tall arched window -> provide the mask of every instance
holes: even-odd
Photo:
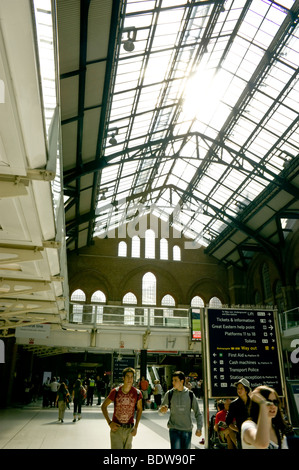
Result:
[[[222,307],[222,303],[219,298],[215,297],[212,297],[209,302],[209,307],[214,308],[220,308]]]
[[[175,300],[171,295],[167,294],[162,298],[161,303],[162,306],[169,306],[175,307]],[[168,317],[173,317],[173,309],[169,308],[165,308],[167,309],[163,309],[163,313],[164,317],[170,318]]]
[[[126,306],[124,310],[124,324],[129,325],[134,325],[135,321],[135,308],[133,307]],[[136,296],[132,292],[128,292],[123,298],[122,304],[134,305],[137,305],[137,300]]]
[[[93,304],[94,303],[98,304],[99,303],[106,304],[106,298],[105,294],[102,291],[98,290],[92,294],[91,299],[91,303]],[[103,323],[103,309],[104,309],[103,305],[92,305],[92,313],[96,316],[95,321],[96,319],[96,323]]]
[[[199,296],[196,296],[192,298],[191,303],[191,307],[195,307],[197,308],[204,307],[204,303],[203,299]]]
[[[257,291],[259,290],[255,291],[254,296],[254,301],[255,305],[260,305],[261,303],[261,295],[259,291]]]
[[[163,260],[168,260],[168,241],[164,238],[163,237],[160,241],[160,259]]]
[[[131,251],[132,253],[132,257],[139,258],[140,258],[140,240],[139,236],[135,235],[132,238],[132,246]]]
[[[269,265],[266,263],[264,263],[262,267],[262,276],[263,282],[264,296],[264,300],[268,300],[273,297],[272,296],[270,280],[270,276]]]
[[[173,260],[176,261],[181,261],[181,250],[179,246],[175,245],[174,247],[173,245]]]
[[[72,293],[70,301],[75,303],[71,305],[72,321],[75,322],[82,322],[83,310],[84,306],[84,302],[86,302],[86,296],[84,292],[80,289],[77,289]]]
[[[295,284],[297,295],[297,299],[299,303],[299,270],[298,270],[295,275]]]
[[[278,308],[278,312],[283,312],[284,310],[284,305],[282,288],[282,284],[281,280],[277,280],[277,281],[275,284],[275,304],[276,304]]]
[[[118,256],[122,257],[126,257],[127,255],[127,246],[126,242],[122,241],[120,243],[119,241],[118,250]]]
[[[145,258],[155,259],[155,232],[152,230],[150,229],[145,232]]]
[[[155,275],[149,272],[143,276],[142,281],[142,303],[145,305],[156,305],[156,279]]]

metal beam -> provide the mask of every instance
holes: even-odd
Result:
[[[39,292],[45,292],[51,290],[51,281],[44,281],[24,279],[18,278],[20,279],[5,278],[1,277],[0,280],[0,299],[8,298],[12,296],[20,296],[34,293]],[[32,299],[33,303],[36,299]]]

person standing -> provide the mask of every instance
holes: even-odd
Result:
[[[97,405],[101,405],[101,399],[102,395],[105,395],[105,383],[101,378],[100,376],[97,376],[96,381],[97,399],[98,397],[97,404]]]
[[[232,441],[235,445],[235,447],[241,447],[241,435],[240,435],[242,423],[248,418],[248,412],[251,401],[249,395],[251,391],[249,380],[242,378],[234,384],[237,388],[237,392],[238,398],[231,402],[226,418],[226,423],[230,430],[230,437]]]
[[[147,408],[146,407],[146,403],[149,397],[148,395],[149,383],[147,379],[143,376],[142,377],[140,381],[139,387],[142,393],[142,397],[143,409]]]
[[[94,392],[96,384],[95,380],[94,380],[93,376],[87,379],[87,405],[88,407],[90,403],[91,407],[93,404],[93,400]]]
[[[142,395],[140,391],[133,386],[135,370],[129,367],[123,370],[123,384],[120,386],[111,390],[108,396],[104,401],[101,407],[104,416],[110,428],[111,449],[131,449],[133,438],[137,434],[137,430],[142,413]],[[110,419],[107,408],[112,403],[114,403],[114,411],[112,419]],[[136,420],[134,425],[135,406],[137,406]]]
[[[172,382],[173,388],[166,393],[159,411],[162,413],[166,413],[169,408],[170,410],[170,417],[167,425],[169,430],[171,449],[191,449],[192,427],[193,427],[191,411],[193,409],[197,423],[196,436],[200,437],[202,433],[202,428],[203,422],[202,415],[199,408],[197,400],[193,392],[188,389],[185,385],[185,374],[181,371],[175,371],[172,376]]]
[[[157,408],[159,408],[161,404],[162,398],[162,394],[163,390],[159,380],[157,379],[158,380],[154,380],[154,385],[155,385],[153,393],[154,397],[154,401]]]
[[[56,377],[53,377],[53,379],[50,384],[50,407],[52,407],[52,402],[55,407],[56,400],[57,394],[57,392],[59,387],[59,383],[56,379]]]

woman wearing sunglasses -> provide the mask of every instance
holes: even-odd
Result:
[[[259,386],[250,394],[251,402],[249,413],[250,418],[243,422],[241,429],[241,435],[242,449],[288,449],[287,440],[285,434],[287,426],[283,418],[279,398],[275,390],[267,386]]]

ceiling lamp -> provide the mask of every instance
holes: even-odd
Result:
[[[118,133],[118,128],[115,128],[108,130],[108,137],[110,133],[110,135],[109,144],[114,146],[115,144],[116,146],[118,142],[117,141],[115,137]]]
[[[130,52],[134,51],[135,47],[134,41],[136,40],[137,31],[136,28],[124,28],[123,32],[126,33],[127,33],[127,37],[125,41],[123,42],[123,46],[125,50],[125,51]]]
[[[115,134],[112,134],[111,138],[109,139],[109,143],[112,145],[117,145],[117,141],[115,137]]]

